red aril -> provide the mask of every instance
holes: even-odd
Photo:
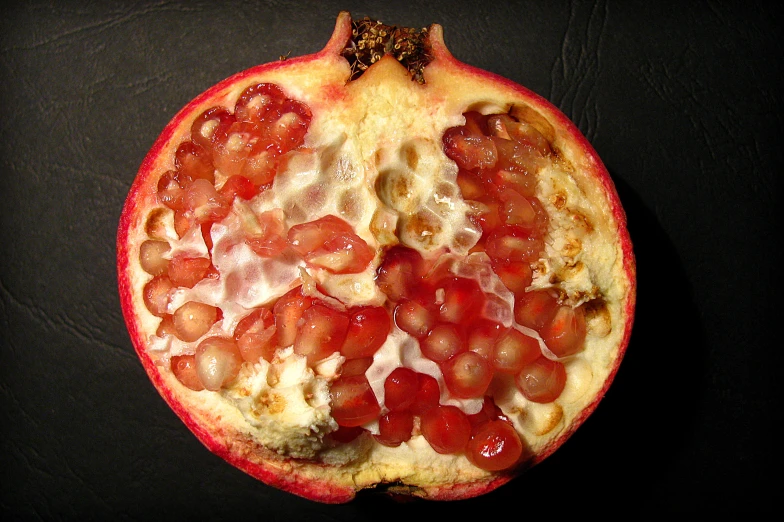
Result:
[[[354,375],[350,376],[342,376],[331,384],[331,394],[332,416],[339,425],[349,427],[360,426],[378,418],[380,407],[367,380],[364,375]]]
[[[304,313],[313,303],[313,299],[302,295],[301,286],[291,290],[277,300],[273,309],[277,331],[278,346],[285,347],[293,345],[297,335],[299,323]]]
[[[421,418],[421,426],[422,434],[433,449],[438,453],[449,454],[460,452],[466,447],[471,435],[471,425],[466,414],[457,407],[448,405],[440,405],[425,412]]]
[[[540,331],[542,338],[549,349],[558,357],[566,357],[577,353],[583,350],[586,333],[586,328],[584,312],[582,308],[573,308],[569,306],[559,306],[552,318]]]
[[[488,361],[473,351],[467,351],[456,355],[442,365],[442,369],[446,385],[453,396],[460,398],[471,398],[483,396],[493,377],[493,369]]]
[[[197,340],[208,332],[212,326],[218,319],[218,312],[216,308],[207,304],[194,301],[189,301],[178,308],[173,315],[173,322],[176,330],[176,334],[179,339],[188,342],[192,342]]]
[[[386,340],[391,328],[391,323],[389,315],[383,307],[362,307],[352,312],[346,336],[340,351],[345,356],[350,359],[368,357],[372,357]]]
[[[476,466],[489,471],[498,471],[510,468],[519,460],[523,452],[523,447],[519,436],[514,428],[510,423],[500,420],[493,420],[482,425],[475,431],[470,440],[466,452],[469,458]]]
[[[408,441],[411,437],[414,425],[414,417],[412,413],[408,411],[391,411],[379,418],[379,434],[374,437],[378,442],[386,446],[394,447],[398,446],[402,443]]]
[[[514,312],[517,323],[523,326],[537,330],[541,330],[545,325],[549,323],[555,314],[558,307],[557,300],[547,290],[535,290],[518,297],[515,303],[515,307]]]
[[[532,362],[541,355],[539,343],[536,339],[526,335],[515,329],[511,329],[498,339],[494,346],[491,361],[494,369],[501,372],[513,374],[519,373],[524,367]]]
[[[172,258],[168,265],[168,272],[169,278],[174,286],[179,287],[191,288],[204,278],[211,265],[211,261],[209,258],[197,257],[189,257],[183,253]]]
[[[197,347],[195,357],[196,373],[205,388],[211,391],[217,391],[237,377],[243,360],[239,348],[233,340],[219,337],[210,337],[201,342]]]
[[[421,341],[420,346],[423,355],[438,363],[445,362],[459,353],[465,351],[467,347],[462,333],[455,325],[442,323],[435,326],[424,340]]]
[[[430,375],[422,373],[417,373],[418,383],[418,387],[415,393],[414,399],[408,409],[415,415],[421,415],[434,407],[438,406],[441,393],[438,381]]]
[[[437,315],[427,307],[414,300],[403,300],[396,306],[394,318],[396,326],[405,332],[417,338],[424,338],[436,323]]]
[[[417,398],[416,395],[419,389],[419,381],[418,374],[409,368],[403,367],[398,367],[389,374],[384,383],[384,402],[386,407],[393,411],[401,411],[408,410]]]
[[[516,384],[525,397],[533,402],[544,403],[552,402],[559,397],[564,388],[566,381],[566,374],[564,366],[559,362],[550,360],[542,356],[533,362],[525,366],[516,377]]]
[[[296,336],[294,342],[294,353],[305,356],[310,364],[315,363],[339,351],[345,340],[349,324],[349,318],[344,314],[320,303],[316,303],[303,312],[301,321],[298,321]]]
[[[364,240],[357,235],[349,224],[331,214],[317,220],[292,227],[288,233],[288,245],[309,264],[314,267],[323,268],[331,272],[343,274],[357,273],[363,271],[374,257],[374,253]]]
[[[198,391],[205,389],[205,388],[198,376],[195,359],[195,355],[172,356],[170,363],[171,365],[171,370],[175,377],[184,385],[191,390]]]
[[[238,74],[202,94],[175,116],[145,158],[123,212],[117,243],[121,302],[133,343],[154,385],[209,449],[266,483],[324,502],[346,502],[359,490],[387,483],[389,490],[436,499],[466,498],[491,491],[556,450],[591,413],[613,379],[629,338],[635,298],[634,261],[623,213],[610,178],[594,150],[564,116],[544,100],[513,83],[460,63],[446,50],[440,26],[418,31],[365,20],[352,22],[346,13],[340,15],[333,37],[321,53],[263,65]],[[529,327],[548,343],[547,358],[580,356],[574,364],[536,356]],[[402,367],[412,372],[387,390],[380,387]],[[579,392],[561,396],[567,383]]]

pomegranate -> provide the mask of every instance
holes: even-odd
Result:
[[[630,337],[636,295],[635,264],[624,213],[610,177],[592,147],[568,119],[544,99],[507,80],[456,61],[446,49],[440,25],[416,31],[340,14],[331,38],[322,52],[255,67],[228,78],[191,101],[166,127],[142,163],[123,210],[118,233],[118,272],[122,307],[134,347],[155,388],[209,450],[267,484],[320,502],[348,502],[362,489],[383,485],[391,492],[441,500],[468,498],[493,490],[558,449],[596,407],[612,382]]]

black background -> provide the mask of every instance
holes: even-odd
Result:
[[[692,515],[717,519],[766,513],[779,503],[781,452],[781,349],[779,195],[782,166],[781,15],[765,2],[396,2],[327,2],[237,1],[5,2],[0,10],[0,217],[0,511],[17,519],[190,519],[339,520],[420,514],[448,519],[460,516],[498,516],[508,506],[514,518],[614,513],[635,518]],[[344,506],[320,505],[267,487],[218,459],[200,445],[154,391],[134,353],[122,319],[116,287],[115,237],[121,206],[140,162],[165,123],[189,100],[219,80],[255,64],[318,51],[327,42],[340,9],[393,24],[421,27],[436,21],[444,26],[446,43],[458,59],[513,79],[546,97],[573,119],[599,152],[612,175],[626,209],[638,259],[639,293],[637,319],[629,350],[612,389],[593,416],[561,450],[524,476],[485,497],[452,503],[397,503],[371,492]]]

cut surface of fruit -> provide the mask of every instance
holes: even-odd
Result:
[[[202,442],[230,463],[273,486],[322,502],[347,502],[361,490],[383,484],[392,492],[444,500],[472,497],[493,490],[554,452],[595,409],[615,376],[629,340],[636,296],[635,266],[624,214],[610,177],[592,147],[566,117],[539,96],[507,80],[458,62],[445,47],[441,26],[408,30],[340,13],[331,39],[320,53],[254,67],[225,80],[196,98],[174,117],[145,158],[123,209],[118,236],[118,273],[123,310],[134,347],[155,387]]]

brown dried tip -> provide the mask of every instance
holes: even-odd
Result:
[[[416,29],[386,25],[366,17],[357,21],[352,21],[352,34],[342,54],[349,62],[352,71],[350,80],[355,80],[369,67],[386,54],[391,54],[410,72],[411,78],[419,83],[424,83],[423,71],[425,67],[432,59],[428,42],[428,28]]]

